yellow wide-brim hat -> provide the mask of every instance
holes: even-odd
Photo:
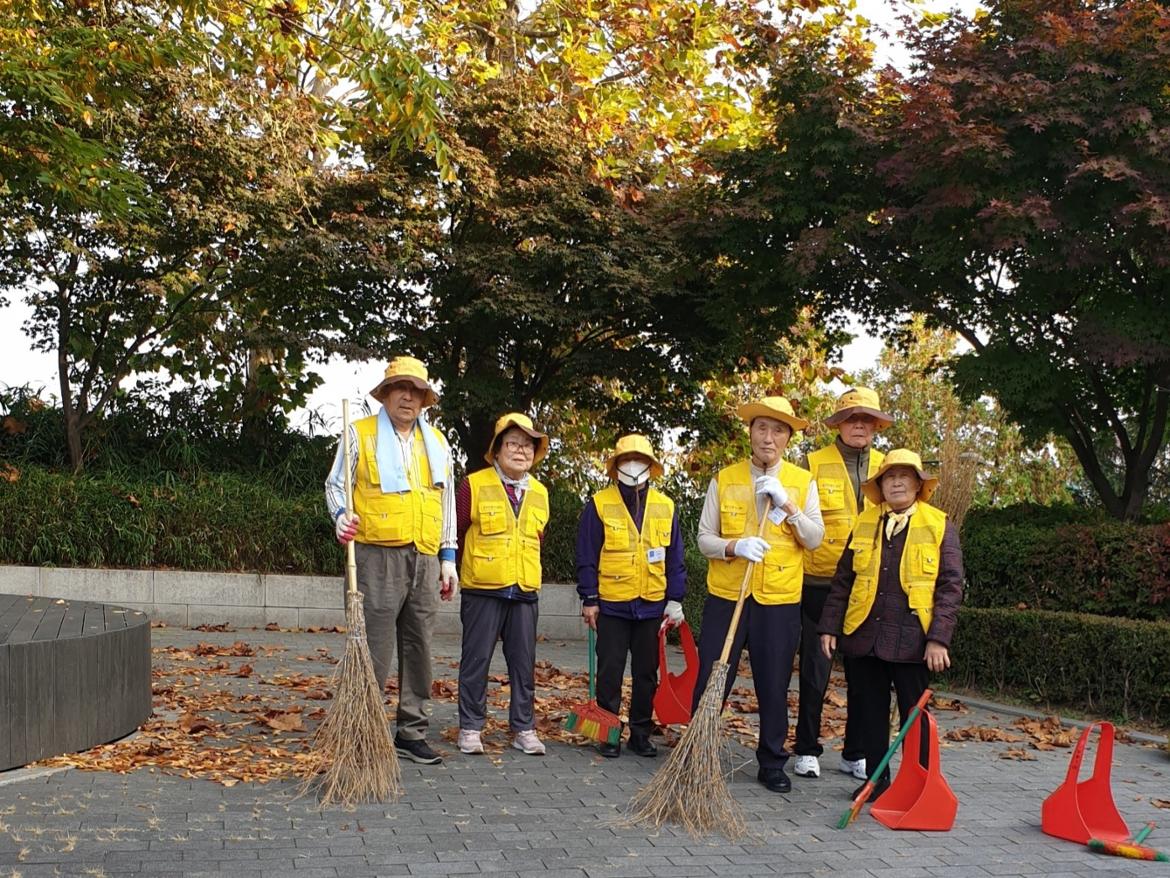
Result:
[[[908,449],[895,449],[886,455],[878,471],[861,485],[862,493],[876,506],[883,502],[880,484],[880,479],[891,468],[897,466],[908,466],[914,469],[922,482],[917,499],[927,503],[939,485],[939,478],[924,471],[920,455]]]
[[[372,397],[381,402],[386,394],[388,386],[398,381],[407,381],[424,392],[423,408],[434,405],[438,400],[438,395],[430,383],[427,368],[420,360],[409,356],[400,356],[393,359],[386,367],[383,380],[369,392]]]
[[[517,427],[536,441],[536,447],[533,460],[533,466],[540,462],[547,454],[550,445],[548,435],[536,429],[531,419],[526,414],[515,412],[510,412],[497,419],[492,439],[484,456],[485,460],[490,464],[494,462],[495,457],[493,451],[500,436],[511,427]]]
[[[893,416],[881,410],[880,400],[877,392],[869,388],[857,387],[846,391],[837,401],[834,413],[825,419],[824,423],[828,426],[836,426],[842,423],[854,414],[859,412],[869,415],[875,419],[876,425],[875,429],[880,432],[893,424],[894,420]]]
[[[791,404],[784,396],[768,396],[761,399],[740,405],[737,409],[737,414],[740,419],[749,424],[757,417],[766,417],[781,421],[789,426],[793,431],[802,430],[808,427],[810,421],[797,417]]]
[[[612,480],[617,480],[617,466],[619,458],[631,454],[642,455],[650,460],[650,478],[659,478],[664,472],[664,467],[655,454],[648,438],[639,434],[628,434],[619,438],[605,465],[607,473]]]

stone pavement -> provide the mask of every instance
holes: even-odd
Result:
[[[794,778],[790,796],[771,795],[756,783],[751,751],[736,743],[740,766],[730,783],[748,813],[754,840],[731,843],[718,836],[696,840],[670,827],[656,833],[607,825],[660,763],[623,754],[618,760],[602,760],[593,749],[551,741],[546,757],[530,757],[509,748],[485,757],[466,757],[442,740],[443,766],[402,765],[407,794],[399,803],[323,810],[297,797],[294,780],[226,786],[145,769],[124,773],[26,768],[0,774],[0,876],[116,876],[126,874],[247,878],[358,878],[362,876],[498,874],[502,876],[697,876],[701,875],[974,876],[1001,875],[1089,876],[1098,874],[1170,876],[1170,864],[1137,862],[1093,854],[1079,846],[1047,837],[1039,831],[1040,802],[1064,777],[1070,750],[1029,750],[1033,761],[1000,758],[1005,750],[1029,745],[988,742],[944,742],[942,766],[961,803],[955,829],[939,834],[889,831],[865,813],[845,831],[834,828],[857,781],[837,771],[839,741],[829,741],[821,779]],[[1170,811],[1157,808],[1153,801],[1170,799],[1170,757],[1148,744],[1125,743],[1116,748],[1113,777],[1117,805],[1133,830],[1150,820],[1162,823],[1148,843],[1170,850]],[[305,673],[312,656],[343,649],[343,635],[253,631],[216,633],[163,628],[153,631],[155,648],[190,649],[200,642],[284,645],[288,650],[250,659],[259,675]],[[937,713],[942,729],[1006,725],[1011,717],[985,708]],[[538,657],[577,671],[586,666],[583,643],[541,642]],[[458,639],[444,636],[435,642],[436,676],[452,677]],[[434,737],[455,723],[455,703],[434,702]]]

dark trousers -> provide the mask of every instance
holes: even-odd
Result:
[[[637,620],[608,615],[600,613],[597,620],[597,670],[596,693],[598,706],[616,715],[621,715],[622,682],[628,654],[630,658],[632,685],[630,708],[628,713],[630,734],[634,736],[648,736],[652,730],[652,705],[658,682],[658,631],[662,619],[654,618]]]
[[[822,756],[824,749],[819,740],[824,700],[831,673],[832,661],[822,653],[817,628],[830,589],[806,585],[802,590],[801,609],[801,635],[799,665],[799,704],[794,751],[798,755]],[[842,758],[853,761],[863,758],[864,754],[858,740],[854,711],[848,709]],[[849,663],[845,662],[845,672],[847,687],[849,683]]]
[[[890,739],[889,729],[890,689],[892,684],[896,693],[901,725],[929,683],[929,674],[924,662],[900,663],[890,662],[870,656],[850,658],[849,713],[855,715],[868,770],[871,774],[888,750]],[[889,780],[890,772],[888,765],[883,774],[884,779]],[[924,737],[922,742],[924,751],[929,743]]]
[[[507,665],[510,685],[509,718],[511,729],[516,732],[534,729],[535,647],[539,603],[511,600],[477,593],[473,590],[463,589],[460,594],[460,613],[463,630],[458,683],[459,728],[464,729],[483,730],[486,719],[486,696],[488,671],[497,640],[503,639],[503,652]]]
[[[789,755],[784,745],[788,730],[787,694],[794,659],[800,639],[800,608],[798,604],[768,605],[758,604],[750,595],[746,600],[730,653],[724,700],[728,697],[733,686],[742,650],[748,649],[756,696],[759,704],[760,732],[757,759],[761,768],[783,768]],[[736,602],[708,594],[704,607],[700,640],[698,646],[700,665],[691,709],[696,709],[710,675],[712,665],[720,656]]]

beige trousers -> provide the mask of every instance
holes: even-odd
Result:
[[[439,605],[439,562],[437,556],[419,554],[414,546],[392,547],[355,543],[358,589],[362,592],[368,642],[376,678],[383,687],[389,678],[395,650],[398,659],[399,693],[396,718],[398,735],[405,740],[425,739],[428,725],[426,702],[431,696],[433,670],[430,646]]]

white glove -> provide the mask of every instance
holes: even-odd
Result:
[[[734,551],[735,556],[757,563],[763,560],[766,554],[770,549],[770,544],[761,538],[752,536],[739,539],[735,542]]]
[[[458,584],[458,575],[455,561],[445,560],[440,562],[440,583],[444,590],[453,590]]]
[[[662,623],[659,629],[679,627],[683,622],[685,618],[681,603],[670,599],[666,604],[663,613]]]
[[[754,492],[758,495],[766,495],[770,498],[772,506],[777,509],[782,508],[788,501],[788,494],[778,479],[772,476],[761,476],[756,479]]]
[[[337,516],[335,522],[335,531],[337,540],[340,544],[345,545],[354,539],[359,525],[359,517],[355,514],[347,512],[343,512]]]

